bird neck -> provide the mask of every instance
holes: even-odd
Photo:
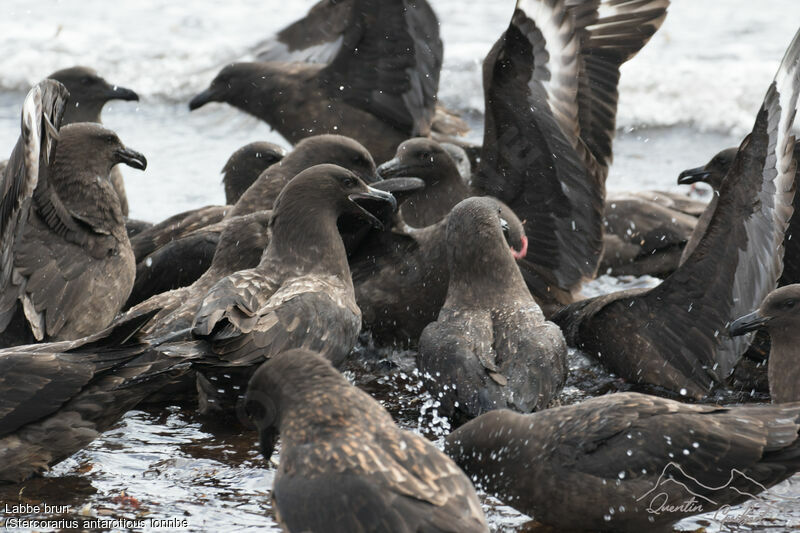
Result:
[[[91,166],[89,160],[78,161],[72,157],[58,157],[59,150],[63,155],[64,151],[60,145],[50,171],[48,183],[65,207],[74,215],[78,215],[85,221],[96,227],[101,227],[111,231],[117,238],[121,238],[120,230],[124,234],[124,219],[119,199],[110,182],[109,175],[112,167],[96,162]]]
[[[414,194],[405,201],[401,209],[404,220],[414,227],[422,227],[430,225],[444,218],[450,210],[454,206],[462,200],[470,196],[470,191],[456,170],[454,175],[446,172],[430,181],[426,180],[425,188]]]
[[[263,254],[268,244],[269,238],[267,229],[257,222],[245,223],[234,218],[229,222],[230,226],[224,229],[214,254],[209,271],[213,272],[217,279],[243,269],[253,268],[258,265]],[[256,213],[246,217],[254,218],[260,214]]]
[[[470,242],[456,243],[448,242],[448,268],[450,274],[446,304],[465,306],[479,305],[493,307],[511,302],[529,303],[533,301],[518,267],[508,247],[503,239],[488,238],[486,239],[470,239]]]
[[[465,197],[469,196],[468,188],[457,168],[454,162],[445,164],[439,164],[435,176],[425,179],[425,189],[457,191],[462,193]]]
[[[62,126],[75,123],[86,122],[101,123],[101,113],[105,102],[86,101],[82,103],[68,103],[65,109],[62,121]]]
[[[285,198],[273,215],[271,240],[262,257],[259,268],[274,268],[277,264],[283,269],[299,274],[317,273],[336,276],[352,288],[352,281],[345,248],[337,226],[338,211],[331,205],[315,206]]]
[[[244,75],[239,90],[231,93],[228,103],[271,124],[279,125],[284,122],[286,116],[295,112],[292,103],[296,98],[297,89],[293,85],[284,70],[269,63],[261,63],[257,69],[253,69]]]
[[[796,347],[800,344],[800,333],[793,327],[771,327],[769,331],[771,342],[771,346],[768,364],[768,372],[770,391],[773,403],[782,403],[796,401],[800,401],[800,365],[798,365],[798,352]]]

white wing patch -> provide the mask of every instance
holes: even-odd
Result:
[[[733,300],[732,317],[741,316],[758,307],[770,291],[774,290],[782,271],[783,243],[786,228],[793,212],[792,205],[795,192],[795,163],[793,157],[795,138],[790,132],[794,121],[800,89],[800,32],[798,32],[788,49],[765,99],[770,125],[777,124],[769,133],[769,146],[762,175],[763,181],[758,197],[758,209],[745,223],[748,249],[739,251],[732,293]],[[723,366],[719,370],[724,378],[732,370],[732,365],[750,344],[751,336],[722,339],[716,360]],[[770,104],[776,95],[778,105]]]
[[[575,142],[573,131],[578,134],[578,107],[577,103],[580,43],[572,19],[562,2],[553,3],[537,0],[518,0],[517,9],[525,14],[526,20],[518,26],[534,48],[535,67],[528,85],[534,90],[534,84],[540,84],[545,88],[552,113],[562,127],[567,138]],[[531,39],[538,34],[542,36],[544,43]]]
[[[340,50],[344,39],[344,35],[340,35],[333,41],[319,44],[291,51],[286,44],[277,40],[270,41],[260,48],[254,53],[258,61],[271,61],[291,63],[292,62],[326,64],[330,63]]]
[[[31,191],[35,189],[38,183],[39,167],[39,162],[41,150],[41,123],[39,119],[42,115],[42,91],[41,87],[37,85],[27,95],[24,102],[22,112],[22,125],[21,125],[25,148],[25,166],[30,185],[29,186]]]

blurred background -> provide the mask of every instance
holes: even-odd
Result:
[[[256,43],[303,15],[314,2],[310,0],[230,0],[224,7],[215,1],[172,2],[167,0],[142,0],[135,2],[96,0],[44,1],[4,0],[0,6],[0,152],[7,158],[19,133],[19,111],[27,88],[57,69],[80,64],[93,67],[109,81],[138,91],[141,102],[111,102],[105,106],[104,121],[129,146],[144,153],[150,164],[145,174],[124,167],[132,217],[155,221],[185,209],[224,202],[220,171],[230,154],[241,145],[257,140],[286,141],[264,124],[224,104],[212,104],[190,114],[186,104],[195,93],[201,91],[225,63],[245,58]],[[607,185],[611,190],[673,188],[679,171],[705,163],[717,150],[738,143],[752,125],[759,104],[800,21],[800,3],[796,0],[725,0],[674,0],[662,29],[635,59],[623,66],[615,159]],[[507,25],[514,8],[514,1],[466,2],[459,0],[430,0],[439,18],[446,53],[440,86],[440,100],[448,107],[462,113],[474,127],[470,139],[481,142],[483,99],[480,62]]]

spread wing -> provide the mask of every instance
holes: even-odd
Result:
[[[666,16],[669,0],[566,0],[565,4],[574,21],[580,40],[580,48],[577,105],[580,136],[605,176],[612,159],[612,143],[615,132],[620,66],[638,53],[660,27]]]
[[[83,273],[89,266],[92,257],[82,254],[77,260],[71,249],[72,244],[85,245],[95,233],[91,226],[82,221],[64,205],[49,181],[50,167],[55,149],[61,119],[68,94],[62,84],[46,79],[30,91],[23,107],[22,135],[13,154],[3,182],[3,196],[0,202],[0,252],[2,259],[0,274],[3,290],[0,299],[0,324],[4,329],[16,312],[17,298],[21,300],[25,314],[37,339],[43,338],[46,334],[57,335],[68,316],[64,311],[75,302],[85,298],[85,287],[70,282]],[[29,217],[32,204],[36,209],[37,217]],[[103,255],[105,251],[91,249],[90,253]],[[53,242],[53,234],[61,238]],[[102,247],[102,237],[97,245]]]
[[[353,11],[356,0],[321,0],[309,10],[306,16],[279,31],[275,36],[261,42],[255,47],[254,54],[258,61],[330,63],[341,48],[345,32],[352,23]]]
[[[545,283],[570,291],[584,279],[594,276],[602,246],[602,220],[605,183],[615,125],[619,66],[637,52],[657,29],[664,17],[668,0],[630,0],[601,2],[597,0],[519,0],[509,27],[484,61],[484,84],[486,111],[483,149],[478,174],[474,182],[479,189],[506,202],[526,223],[526,233],[531,244],[530,258],[520,265],[530,286],[533,278],[543,276]]]
[[[2,196],[0,202],[0,287],[5,288],[10,281],[13,267],[14,243],[20,236],[28,216],[30,205],[35,191],[40,182],[46,182],[49,166],[53,160],[61,121],[68,96],[67,88],[53,80],[45,80],[36,85],[28,94],[23,105],[21,127],[21,135],[6,166],[2,182]]]
[[[783,264],[784,268],[778,286],[783,286],[800,282],[800,216],[792,216],[784,240],[784,257]],[[799,165],[794,178],[797,180],[797,175],[800,170],[800,143],[796,142],[794,152],[795,159]],[[800,195],[795,194],[793,205],[795,213],[800,213]]]
[[[355,0],[352,15],[352,21],[343,34],[344,39],[339,51],[330,63],[320,74],[321,82],[333,96],[341,97],[347,102],[379,117],[412,136],[428,135],[434,115],[443,52],[436,16],[425,0]]]
[[[472,183],[476,188],[505,202],[525,223],[525,231],[530,243],[529,257],[520,264],[527,281],[531,270],[539,270],[550,284],[569,291],[583,279],[594,276],[602,245],[603,183],[591,172],[592,159],[580,136],[577,105],[580,38],[563,2],[528,2],[520,0],[507,30],[494,46],[484,62],[485,122],[481,162]]]
[[[281,473],[275,484],[273,495],[281,519],[291,530],[344,532],[357,531],[401,531],[482,532],[488,530],[472,484],[459,468],[423,438],[404,432],[395,431],[389,435],[377,433],[367,449],[355,442],[345,450],[338,448],[326,452],[325,464],[328,471],[335,464],[336,473],[325,473],[319,476],[307,475],[303,472]],[[298,454],[305,450],[293,450]]]
[[[695,358],[718,383],[725,379],[749,344],[749,337],[731,338],[725,334],[729,322],[757,307],[775,286],[782,270],[784,232],[791,216],[795,185],[794,138],[791,133],[800,87],[800,32],[789,47],[774,82],[770,85],[751,134],[743,142],[719,193],[719,203],[706,232],[695,250],[678,270],[644,297],[649,308],[663,320],[665,352],[674,351],[677,357]]]

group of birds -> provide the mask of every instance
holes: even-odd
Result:
[[[742,501],[800,471],[800,366],[797,362],[800,306],[800,239],[793,239],[798,147],[791,132],[800,92],[800,33],[794,37],[742,145],[718,153],[703,167],[682,172],[679,183],[707,182],[715,192],[708,207],[678,195],[658,192],[605,196],[605,183],[611,164],[620,66],[637,54],[664,22],[669,0],[518,0],[511,22],[484,60],[485,123],[482,146],[461,140],[466,124],[436,100],[443,51],[436,16],[425,0],[321,0],[301,19],[256,47],[256,61],[228,64],[188,106],[193,110],[212,102],[228,103],[267,122],[295,146],[290,150],[256,141],[235,152],[223,169],[227,205],[198,208],[154,225],[130,219],[118,163],[145,171],[147,160],[100,124],[102,106],[111,99],[138,100],[135,92],[110,84],[86,66],[57,71],[31,89],[22,106],[20,139],[2,169],[0,231],[0,482],[21,483],[80,450],[142,401],[196,394],[200,414],[256,425],[265,459],[281,439],[280,462],[271,494],[278,521],[286,531],[488,531],[474,484],[545,525],[571,530],[639,531],[672,525],[698,508],[653,513],[645,498],[672,464],[671,485],[658,487],[676,506],[689,497],[685,486],[692,478],[704,512]],[[441,451],[423,437],[400,429],[380,403],[343,377],[362,330],[381,345],[413,347],[427,388],[456,427]],[[606,394],[572,406],[553,405],[568,376],[567,346],[577,347],[621,378],[648,391]],[[739,364],[767,354],[770,405],[719,406],[702,401],[728,386]],[[650,274],[664,278],[657,287],[581,299],[580,286],[600,269],[604,272]]]

